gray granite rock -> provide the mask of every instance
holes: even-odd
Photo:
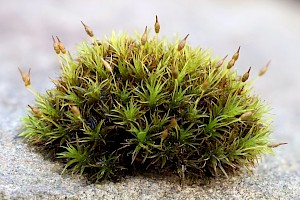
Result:
[[[160,1],[156,0],[147,2],[130,0],[102,1],[62,1],[40,0],[22,1],[12,0],[8,1],[0,0],[0,158],[0,199],[300,199],[300,132],[300,105],[299,81],[300,67],[299,47],[300,43],[300,4],[296,1],[260,0],[246,1],[189,0],[187,1],[172,0]],[[264,157],[252,174],[245,174],[227,179],[218,178],[211,180],[205,184],[181,187],[172,180],[147,177],[128,177],[119,183],[105,183],[88,185],[84,179],[60,174],[62,167],[59,163],[50,162],[32,150],[17,137],[21,127],[20,118],[26,114],[27,104],[33,104],[33,96],[24,89],[16,67],[24,69],[32,68],[32,84],[40,92],[53,86],[47,77],[56,77],[59,72],[56,56],[52,49],[51,35],[58,35],[72,54],[80,39],[88,39],[80,23],[81,19],[91,27],[99,38],[113,30],[122,30],[134,35],[134,29],[142,33],[145,25],[152,26],[155,15],[158,15],[162,26],[161,35],[174,37],[190,33],[189,44],[212,49],[213,54],[221,57],[235,52],[238,46],[242,46],[240,58],[236,64],[241,74],[251,65],[253,74],[257,73],[261,66],[272,60],[269,72],[255,84],[255,91],[272,105],[275,118],[273,140],[290,144],[277,148],[275,156],[269,155]]]

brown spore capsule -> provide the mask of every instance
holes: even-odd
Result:
[[[103,64],[107,71],[111,72],[111,74],[113,70],[112,69],[112,68],[108,62],[102,58],[100,58]]]
[[[267,71],[271,61],[269,61],[264,67],[260,69],[258,76],[263,76],[266,72]]]
[[[28,106],[36,116],[40,116],[43,114],[41,112],[38,108],[30,106],[29,104]]]
[[[30,77],[31,67],[29,70],[27,76],[19,67],[18,69],[20,73],[25,86],[26,87],[30,85],[31,85]]]
[[[234,65],[235,64],[235,60],[233,59],[232,59],[228,62],[227,69],[231,69]]]
[[[84,27],[87,34],[91,37],[95,36],[94,35],[94,34],[91,28],[85,24],[81,21],[81,22]]]
[[[273,143],[266,145],[271,148],[275,148],[282,145],[289,144],[285,142],[281,142],[277,143]]]
[[[147,40],[147,26],[146,26],[143,34],[141,38],[141,44],[144,45],[146,44]]]
[[[177,50],[180,51],[185,47],[186,41],[189,35],[188,33],[180,42],[178,45],[178,46]]]
[[[54,52],[55,50],[56,54],[60,54],[60,49],[58,44],[55,40],[53,36],[52,35],[53,44]]]
[[[246,121],[252,118],[253,114],[253,112],[251,111],[249,111],[245,113],[240,116],[240,118],[242,121]]]
[[[155,33],[158,34],[160,30],[160,23],[159,23],[157,15],[156,16],[156,21],[154,26],[155,30]]]
[[[244,82],[248,80],[250,73],[251,67],[249,67],[248,71],[243,75],[241,81]]]
[[[79,108],[77,106],[73,105],[71,107],[71,112],[77,117],[79,117],[81,115],[80,112]]]
[[[169,133],[169,132],[168,128],[164,130],[161,134],[161,138],[163,139],[167,138],[167,137]]]
[[[228,56],[227,54],[226,56],[219,61],[216,65],[216,68],[218,68],[222,66],[225,60]]]
[[[170,122],[170,125],[175,128],[177,125],[177,121],[175,117],[173,117]]]
[[[60,50],[63,54],[66,54],[66,50],[63,44],[58,37],[57,35],[56,37],[58,41],[58,46]]]
[[[236,61],[237,61],[239,57],[240,47],[240,45],[237,51],[233,56],[232,59]]]

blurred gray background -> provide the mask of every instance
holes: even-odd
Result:
[[[10,148],[14,148],[14,136],[19,133],[20,124],[19,119],[26,114],[27,104],[33,104],[33,97],[23,86],[17,67],[26,71],[32,67],[31,79],[33,87],[42,92],[53,86],[49,78],[56,78],[59,72],[57,58],[53,50],[51,35],[58,35],[69,52],[75,53],[76,46],[82,40],[88,38],[80,22],[81,20],[91,27],[98,38],[102,39],[104,35],[110,35],[111,30],[127,32],[132,35],[136,31],[141,33],[146,25],[152,29],[156,14],[158,15],[161,26],[160,36],[174,40],[176,36],[182,37],[189,33],[188,43],[195,47],[209,48],[215,56],[222,57],[227,54],[231,55],[241,46],[240,56],[235,66],[241,74],[252,65],[251,77],[255,77],[261,67],[271,60],[271,64],[266,75],[256,81],[254,91],[271,104],[274,121],[274,133],[272,137],[276,141],[290,143],[276,150],[277,156],[270,159],[282,159],[275,164],[279,171],[291,170],[299,184],[300,170],[300,147],[300,95],[299,91],[300,83],[300,1],[262,0],[241,1],[235,0],[222,1],[218,0],[187,0],[183,1],[175,0],[136,1],[132,0],[99,1],[93,0],[88,1],[68,0],[61,1],[55,0],[32,0],[28,1],[6,0],[0,0],[0,140],[0,144],[4,145],[11,143]],[[8,162],[9,158],[1,156],[2,162]],[[10,165],[15,165],[17,161],[11,161]]]

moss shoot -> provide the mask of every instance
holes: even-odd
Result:
[[[54,48],[59,60],[61,73],[58,79],[53,81],[55,87],[42,94],[35,92],[30,83],[30,70],[27,75],[20,70],[26,88],[36,96],[35,105],[29,107],[29,115],[24,118],[24,129],[20,136],[25,137],[27,142],[41,147],[45,151],[50,152],[59,160],[65,164],[64,171],[85,175],[90,181],[113,180],[136,171],[149,171],[159,173],[171,172],[180,175],[182,182],[185,176],[200,177],[235,174],[242,169],[254,166],[264,153],[272,153],[272,148],[284,143],[270,143],[269,135],[271,134],[268,105],[252,93],[252,85],[249,79],[251,68],[239,77],[234,66],[239,57],[240,47],[229,61],[226,55],[223,59],[212,58],[209,52],[200,48],[193,48],[186,44],[188,36],[173,43],[159,37],[160,25],[157,18],[154,27],[155,33],[152,38],[146,26],[144,34],[133,37],[124,34],[114,35],[101,41],[95,39],[93,31],[86,24],[82,23],[92,43],[84,41],[80,44],[76,57],[69,55],[59,37],[53,38]],[[260,70],[259,77],[266,72],[268,65]]]

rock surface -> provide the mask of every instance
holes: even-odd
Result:
[[[242,1],[192,0],[184,1],[158,0],[146,2],[129,0],[125,1],[120,0],[103,2],[94,0],[82,2],[68,0],[62,1],[43,0],[22,1],[12,0],[8,1],[0,0],[0,148],[0,199],[300,199],[300,132],[300,105],[299,81],[300,65],[299,49],[300,43],[300,4],[296,1],[265,0]],[[80,23],[80,19],[91,27],[99,38],[113,30],[120,30],[134,34],[134,28],[141,33],[146,25],[152,26],[155,14],[159,16],[162,36],[182,36],[191,33],[188,42],[193,45],[212,49],[214,55],[222,57],[227,54],[232,55],[240,45],[241,54],[237,65],[241,74],[251,65],[253,77],[263,65],[272,60],[268,73],[255,84],[255,91],[272,105],[275,118],[273,140],[290,143],[275,150],[276,156],[267,155],[252,173],[226,179],[216,178],[205,184],[181,187],[174,182],[146,177],[129,177],[119,183],[107,183],[87,185],[83,179],[60,174],[62,168],[60,164],[47,161],[40,155],[30,150],[17,136],[21,127],[20,118],[26,114],[27,104],[33,104],[33,97],[24,88],[18,72],[17,67],[24,69],[32,68],[32,84],[40,93],[53,86],[48,77],[55,78],[59,72],[55,53],[52,48],[51,35],[58,35],[72,54],[78,41],[88,39]]]

